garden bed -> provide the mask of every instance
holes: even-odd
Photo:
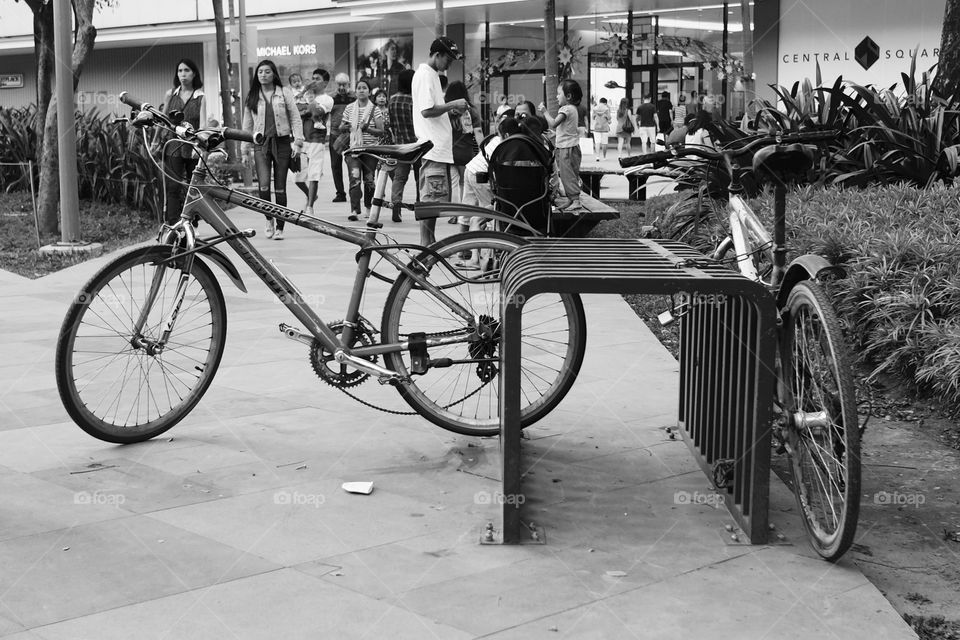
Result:
[[[0,268],[31,278],[38,278],[58,270],[83,262],[89,257],[82,254],[64,255],[58,254],[45,256],[39,255],[37,232],[33,209],[29,194],[24,192],[15,192],[8,194],[0,193]],[[155,218],[145,213],[132,210],[125,206],[86,201],[80,201],[80,238],[85,241],[102,243],[105,253],[153,238],[159,226]],[[59,234],[40,237],[40,242],[44,245],[60,241]]]

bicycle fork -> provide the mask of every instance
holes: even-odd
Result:
[[[177,287],[170,311],[162,324],[163,330],[158,338],[154,340],[147,339],[142,333],[156,302],[168,268],[173,268],[163,264],[156,265],[152,279],[151,285],[137,319],[134,324],[131,345],[136,349],[143,349],[148,355],[153,356],[159,355],[163,350],[173,330],[184,299],[189,282],[193,260],[193,254],[184,257],[184,263],[180,271]],[[187,226],[185,234],[188,250],[193,248],[194,240],[192,233],[192,227]]]

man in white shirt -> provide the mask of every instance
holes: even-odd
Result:
[[[453,140],[452,127],[449,114],[458,115],[468,107],[463,98],[446,103],[438,72],[445,71],[453,60],[461,59],[462,55],[456,43],[449,38],[442,36],[431,43],[429,61],[420,65],[414,74],[412,82],[413,126],[419,142],[430,139],[434,145],[424,156],[420,171],[420,199],[424,202],[448,202],[458,200],[453,195],[459,192],[459,175],[453,164]],[[428,246],[435,242],[436,219],[421,220],[421,245]]]

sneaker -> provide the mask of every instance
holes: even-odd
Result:
[[[347,200],[346,195],[344,194],[338,194],[333,198],[332,202],[337,203],[342,202],[346,202]]]
[[[283,240],[283,230],[281,229],[276,229],[276,230],[273,236],[273,240],[278,241]]]
[[[268,240],[274,236],[275,228],[275,221],[271,218],[266,221],[265,232],[265,236]]]
[[[358,221],[359,219],[357,212],[353,212],[346,218],[350,221]]]
[[[303,213],[308,216],[313,216],[314,212],[312,206],[308,205],[304,208],[304,209]]]
[[[394,210],[393,214],[392,215],[392,221],[396,223],[398,223],[402,222],[401,216],[398,210]]]

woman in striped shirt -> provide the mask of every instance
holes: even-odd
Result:
[[[377,144],[384,131],[385,113],[370,100],[370,87],[364,79],[357,82],[355,91],[357,99],[345,108],[340,127],[340,132],[349,132],[351,136],[350,149]],[[366,217],[369,217],[375,187],[374,178],[377,164],[376,160],[368,156],[355,157],[346,156],[349,175],[349,194],[351,210],[348,220],[357,221],[360,215],[361,183],[363,187],[363,200]]]

